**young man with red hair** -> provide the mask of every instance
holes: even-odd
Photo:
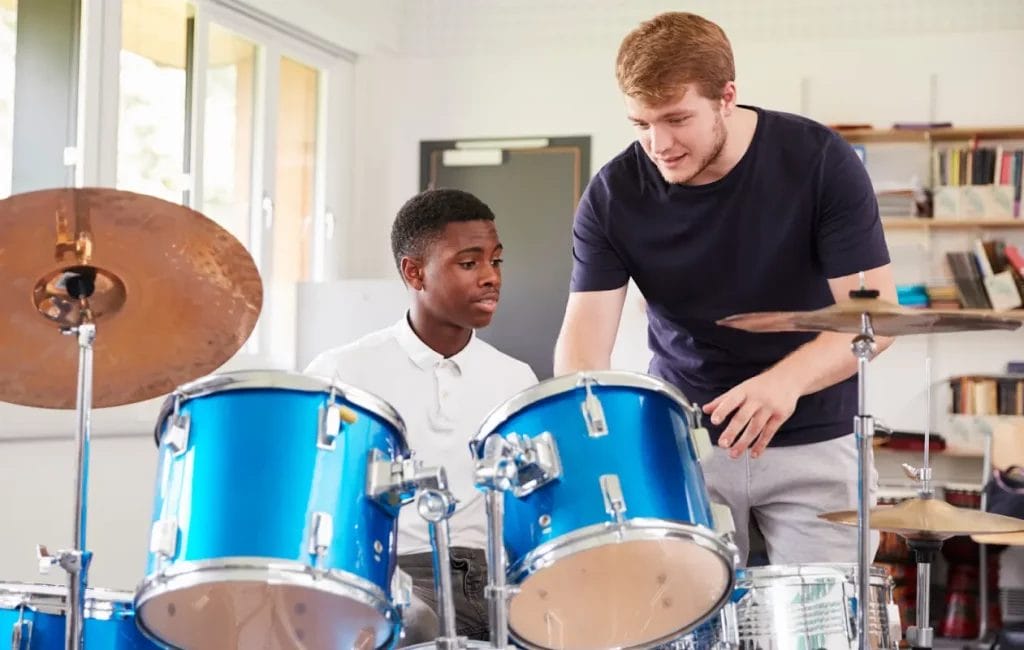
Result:
[[[703,468],[712,498],[731,506],[743,564],[748,552],[748,523],[752,513],[764,535],[771,564],[856,561],[856,530],[818,519],[818,513],[856,508],[858,465],[852,430],[857,403],[856,366],[849,335],[830,333],[753,334],[715,324],[729,314],[755,311],[814,310],[848,298],[863,271],[867,286],[896,303],[889,257],[870,178],[852,148],[832,130],[805,117],[739,104],[731,44],[720,26],[692,13],[664,13],[640,25],[623,39],[616,62],[616,77],[638,139],[604,166],[586,188],[574,219],[571,291],[555,354],[556,374],[609,367],[629,278],[633,279],[648,303],[651,373],[677,386],[695,403],[701,404],[718,448]],[[879,351],[892,341],[878,339]]]

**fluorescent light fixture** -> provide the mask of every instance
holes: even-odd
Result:
[[[473,149],[467,150],[449,149],[442,152],[442,162],[444,166],[449,167],[472,166],[497,166],[503,164],[503,151],[500,149]]]
[[[544,148],[549,146],[549,138],[514,138],[512,139],[474,140],[470,141],[456,141],[455,146],[459,150],[478,149],[527,149]]]

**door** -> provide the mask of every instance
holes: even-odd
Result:
[[[495,141],[421,142],[421,189],[449,187],[471,192],[485,202],[495,214],[499,237],[505,247],[502,297],[499,309],[491,325],[477,333],[481,338],[506,353],[529,364],[540,379],[551,378],[554,346],[560,328],[568,292],[572,261],[571,246],[572,219],[583,188],[589,176],[590,137],[569,137]]]

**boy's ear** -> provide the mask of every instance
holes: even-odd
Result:
[[[407,285],[417,291],[422,290],[424,273],[422,261],[416,258],[405,256],[400,259],[400,268],[402,277]]]

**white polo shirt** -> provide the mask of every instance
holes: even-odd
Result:
[[[367,335],[350,344],[324,352],[312,361],[305,371],[310,374],[333,378],[376,395],[394,407],[405,421],[408,446],[425,466],[443,466],[446,470],[450,489],[458,501],[457,508],[449,521],[452,545],[484,549],[486,545],[486,512],[482,493],[473,486],[474,463],[467,445],[491,410],[522,390],[537,383],[537,377],[528,365],[505,354],[473,335],[464,349],[447,359],[423,343],[404,317],[393,326]],[[427,525],[417,512],[414,503],[400,509],[398,553],[405,554],[431,551]]]

